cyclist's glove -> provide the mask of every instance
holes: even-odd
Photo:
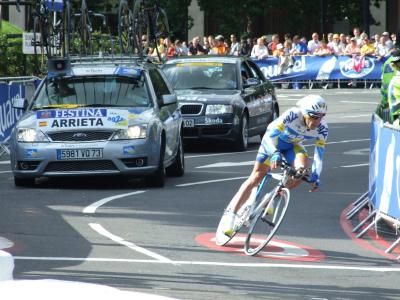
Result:
[[[320,186],[320,182],[318,174],[314,173],[312,173],[310,178],[309,182],[314,184],[315,187],[319,187]]]
[[[282,154],[278,151],[277,151],[273,153],[270,159],[270,163],[274,163],[276,162],[278,163],[282,161]]]

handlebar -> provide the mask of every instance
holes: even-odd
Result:
[[[300,179],[308,183],[310,183],[311,170],[308,168],[303,169],[302,172],[298,172],[301,170],[293,168],[286,160],[283,159],[281,162],[281,168],[285,170],[289,175],[296,179]]]

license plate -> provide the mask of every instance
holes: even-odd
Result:
[[[183,122],[183,126],[186,127],[194,127],[194,119],[184,119]]]
[[[68,160],[85,159],[102,158],[103,154],[102,149],[95,148],[97,149],[57,149],[57,160]]]

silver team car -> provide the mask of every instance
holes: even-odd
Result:
[[[175,95],[159,69],[152,64],[110,59],[99,62],[88,62],[72,63],[68,60],[52,60],[49,65],[49,73],[39,86],[29,105],[26,99],[16,99],[13,107],[27,110],[15,127],[10,141],[12,169],[16,186],[33,185],[38,177],[105,175],[123,175],[146,178],[151,186],[164,186],[164,173],[174,176],[182,176],[184,172],[184,157],[182,143],[182,119]]]

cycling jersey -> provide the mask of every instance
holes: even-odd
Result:
[[[298,107],[293,107],[285,112],[279,117],[269,124],[266,132],[262,140],[257,156],[257,161],[269,165],[269,157],[276,151],[281,152],[289,163],[293,162],[296,155],[300,153],[306,155],[308,155],[302,143],[305,140],[315,140],[315,145],[314,158],[312,166],[312,172],[320,175],[322,168],[322,164],[325,145],[328,135],[328,127],[325,121],[323,119],[316,129],[308,129],[304,121],[303,115]]]

